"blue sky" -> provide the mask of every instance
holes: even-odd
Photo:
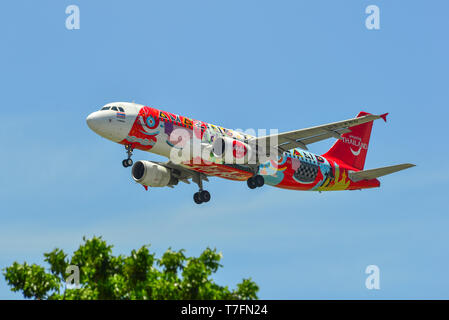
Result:
[[[447,140],[449,51],[447,36],[449,3],[442,1],[192,1],[3,1],[0,7],[0,80],[2,107],[0,132],[3,145],[0,161],[0,268],[6,267],[15,261],[43,263],[43,254],[58,246],[70,253],[80,245],[83,236],[101,235],[115,247],[114,253],[125,253],[148,242],[159,256],[169,247],[186,249],[188,255],[196,255],[209,245],[223,252],[224,268],[216,274],[216,282],[234,287],[242,278],[251,277],[260,285],[260,299],[332,299],[449,298],[447,192],[449,177]],[[134,101],[230,128],[274,128],[285,131],[346,119],[362,110],[377,113],[390,112],[389,122],[375,121],[366,169],[406,162],[418,164],[415,168],[383,178],[381,189],[350,192],[317,193],[288,191],[272,188],[249,190],[245,184],[213,178],[207,186],[213,200],[201,207],[192,203],[193,185],[180,185],[175,189],[154,189],[148,192],[131,180],[130,171],[120,166],[125,153],[123,148],[92,133],[84,122],[87,115],[109,101]],[[65,28],[65,8],[72,3],[80,6],[81,29],[70,31]],[[372,264],[380,266],[380,290],[365,289],[365,267]],[[365,8],[372,4],[380,6],[380,30],[365,29]],[[12,294],[1,276],[0,295],[2,299],[21,299],[21,294]],[[330,140],[311,146],[311,152],[323,153],[333,144]],[[152,154],[137,151],[133,159],[160,159]]]

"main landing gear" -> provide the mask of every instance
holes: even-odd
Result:
[[[126,160],[125,158],[122,162],[123,167],[129,167],[133,165],[133,159],[132,161],[131,157],[133,153],[133,149],[132,145],[125,145],[125,148],[128,156]]]
[[[210,201],[211,197],[210,193],[206,190],[203,190],[203,180],[207,180],[207,178],[203,178],[203,174],[199,173],[198,174],[198,175],[192,178],[193,181],[198,184],[199,190],[198,192],[194,193],[193,198],[195,203],[198,204],[204,203]]]
[[[251,177],[247,180],[247,184],[250,189],[254,189],[258,187],[262,187],[264,184],[264,177],[260,175],[256,175],[252,177]]]
[[[208,202],[209,201],[211,197],[209,192],[206,190],[201,190],[195,193],[194,193],[193,197],[194,201],[196,204],[200,204],[204,202]]]

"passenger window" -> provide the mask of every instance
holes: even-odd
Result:
[[[109,107],[104,107],[100,110],[102,111],[103,110],[108,110],[111,108]]]
[[[113,106],[111,109],[111,110],[118,111],[117,107]]]
[[[124,109],[122,107],[118,107],[119,111],[124,112]]]

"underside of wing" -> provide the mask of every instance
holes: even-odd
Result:
[[[214,176],[232,180],[245,181],[253,175],[253,170],[247,166],[234,164],[217,164],[213,163],[207,164],[198,164],[185,162],[181,164],[176,164],[170,161],[159,164],[171,169],[174,176],[180,181],[186,183],[190,183],[189,179],[195,183],[198,183],[201,178],[204,181],[209,181],[207,177]]]
[[[172,172],[176,178],[180,181],[185,183],[190,184],[189,178],[195,181],[199,180],[198,179],[198,173],[192,170],[190,170],[180,165],[174,163],[170,161],[166,161],[168,162],[159,162],[157,163],[165,167],[172,169]],[[206,175],[205,177],[204,175],[203,180],[208,181]]]

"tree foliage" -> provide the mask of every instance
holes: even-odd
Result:
[[[22,292],[25,298],[46,299],[194,299],[257,299],[258,286],[250,279],[245,279],[233,290],[215,283],[211,277],[220,267],[221,253],[209,248],[203,251],[199,257],[186,257],[184,250],[174,251],[170,248],[158,259],[149,250],[149,245],[145,245],[137,250],[132,250],[129,256],[112,256],[112,246],[107,244],[100,236],[90,239],[83,238],[84,242],[73,254],[70,260],[61,248],[44,254],[45,260],[50,266],[47,270],[43,267],[35,264],[20,264],[16,262],[3,270],[5,278],[12,291]],[[79,285],[76,289],[66,285],[66,279],[72,274],[68,266],[77,266],[79,270]]]

